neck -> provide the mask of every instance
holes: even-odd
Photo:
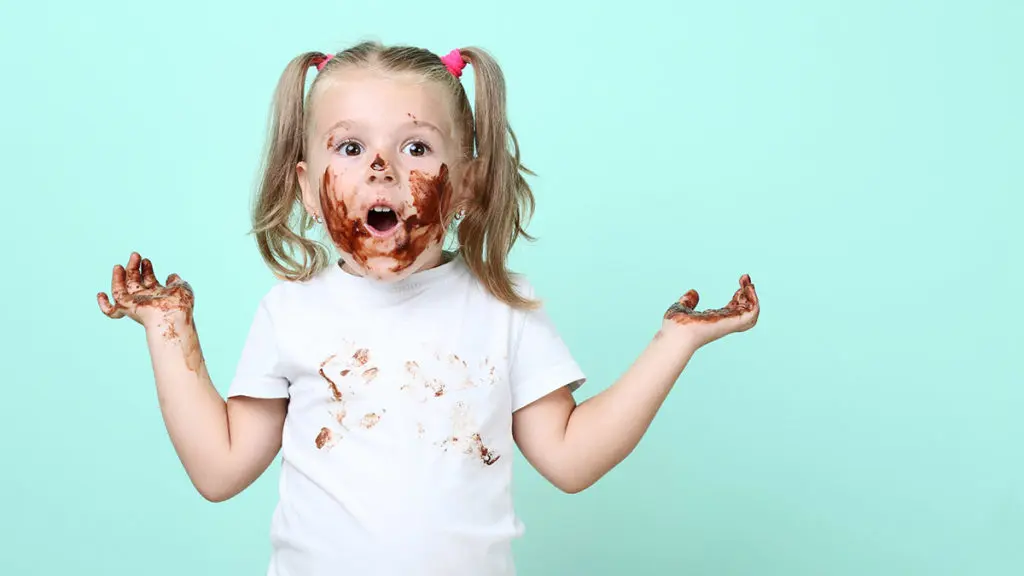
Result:
[[[439,250],[428,255],[422,255],[422,260],[413,263],[418,266],[413,274],[435,268],[450,261],[456,256],[455,252]],[[367,272],[352,267],[350,263],[342,259],[338,259],[337,264],[344,272],[354,276],[365,276]]]

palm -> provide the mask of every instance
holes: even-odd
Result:
[[[740,279],[740,287],[725,307],[700,311],[696,310],[699,299],[698,293],[691,289],[669,308],[664,315],[664,322],[667,328],[685,329],[693,333],[702,345],[734,332],[741,332],[747,330],[756,324],[759,313],[759,301],[749,275],[744,274]]]
[[[176,274],[171,274],[162,286],[156,278],[151,262],[147,259],[143,259],[136,253],[132,253],[126,268],[116,264],[113,271],[111,289],[113,304],[105,293],[98,293],[97,298],[101,311],[110,318],[119,318],[128,316],[144,325],[170,314],[183,314],[190,325],[194,301],[194,295],[189,285]]]

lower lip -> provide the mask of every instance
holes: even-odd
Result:
[[[369,225],[364,223],[364,227],[370,234],[372,236],[376,238],[385,238],[389,237],[393,235],[397,232],[400,227],[400,222],[385,231],[381,231],[376,229]]]

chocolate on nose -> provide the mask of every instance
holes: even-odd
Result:
[[[377,154],[371,164],[371,168],[375,171],[382,171],[386,168],[386,164],[384,160]]]

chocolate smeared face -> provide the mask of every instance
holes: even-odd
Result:
[[[343,181],[331,166],[327,167],[322,178],[320,190],[320,202],[326,227],[343,260],[358,274],[384,279],[399,279],[418,268],[424,258],[440,247],[444,237],[445,216],[452,194],[447,165],[442,164],[437,174],[426,174],[418,170],[411,171],[407,182],[400,182],[389,188],[386,194],[362,194],[359,189],[346,190]],[[370,169],[378,170],[377,166],[383,163],[377,155]]]
[[[453,185],[463,170],[461,140],[456,132],[450,97],[444,86],[411,74],[385,73],[353,67],[340,69],[313,94],[313,132],[308,143],[309,156],[298,165],[304,203],[309,213],[321,215],[327,234],[340,253],[345,271],[391,282],[442,262],[442,247],[451,210],[460,201],[453,197]]]

